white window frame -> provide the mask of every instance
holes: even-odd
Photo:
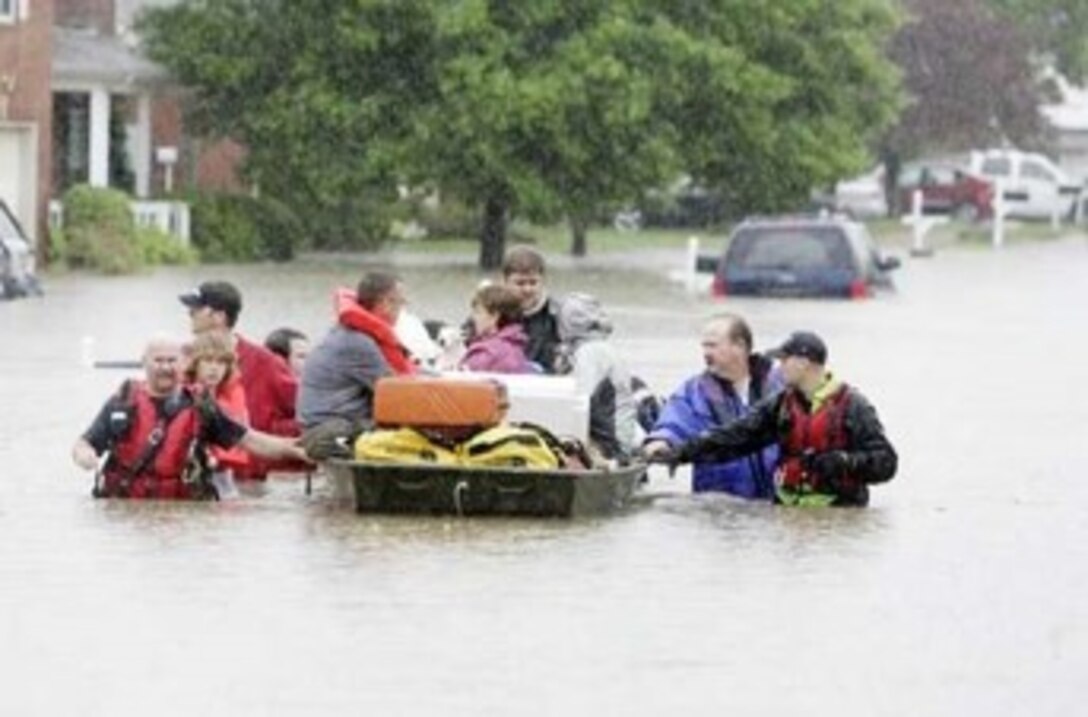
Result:
[[[22,0],[0,0],[0,25],[11,25],[16,23],[21,15],[22,5]]]

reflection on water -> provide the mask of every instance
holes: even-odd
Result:
[[[1088,404],[1075,398],[1084,370],[1087,251],[1073,241],[1000,252],[959,251],[904,267],[898,293],[872,302],[729,301],[725,306],[694,299],[628,257],[623,270],[557,269],[549,277],[557,291],[588,287],[602,295],[616,318],[618,342],[639,372],[664,393],[701,365],[696,336],[702,318],[721,307],[745,313],[764,347],[798,327],[825,334],[835,371],[871,396],[902,456],[900,478],[875,490],[869,510],[781,510],[715,496],[690,496],[685,472],[673,481],[655,472],[646,491],[622,514],[597,520],[467,520],[353,515],[332,505],[320,477],[310,498],[299,480],[274,480],[229,503],[188,505],[95,502],[88,497],[89,479],[70,466],[66,451],[122,374],[85,369],[78,360],[83,337],[90,337],[97,358],[132,358],[150,332],[186,332],[187,318],[174,296],[206,277],[231,277],[244,291],[241,331],[257,338],[284,324],[319,337],[330,320],[332,287],[355,284],[362,265],[332,260],[280,266],[174,270],[116,280],[67,275],[50,281],[47,299],[0,305],[0,618],[1,714],[356,714],[369,709],[390,714],[702,714],[729,710],[742,714],[1077,713],[1087,659],[1088,525],[1083,509],[1088,493],[1075,453],[1088,425]],[[460,321],[479,274],[469,266],[404,268],[414,308],[422,315]]]

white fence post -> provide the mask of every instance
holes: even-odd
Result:
[[[996,249],[1002,248],[1004,244],[1005,234],[1005,222],[1007,211],[1007,205],[1005,197],[1005,182],[1000,178],[995,181],[995,197],[993,203],[994,218],[993,225],[992,246]]]
[[[915,190],[912,195],[912,209],[910,215],[901,219],[903,223],[912,226],[912,244],[910,255],[916,258],[929,257],[933,255],[934,251],[926,242],[926,237],[929,231],[934,227],[948,222],[948,217],[933,217],[924,215],[924,198],[921,190]]]
[[[915,189],[912,193],[911,211],[912,227],[912,248],[911,253],[915,256],[926,256],[932,253],[925,245],[925,236],[927,228],[923,226],[923,204],[924,198],[921,189]]]
[[[699,249],[700,241],[698,236],[693,235],[688,238],[687,247],[687,253],[685,271],[685,285],[688,292],[694,294],[697,289],[698,267]]]

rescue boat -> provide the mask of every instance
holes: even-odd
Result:
[[[552,469],[477,467],[417,464],[376,463],[354,460],[333,459],[324,464],[337,496],[352,501],[356,512],[363,513],[417,514],[479,516],[581,517],[607,514],[623,509],[647,471],[644,464],[586,469]]]
[[[532,433],[518,428],[519,424],[545,430],[554,445],[555,434],[588,443],[588,397],[578,394],[572,379],[540,376],[463,375],[436,377],[387,377],[376,382],[374,416],[377,427],[386,429],[388,441],[373,440],[374,434],[365,434],[356,443],[355,459],[331,459],[323,463],[337,498],[353,504],[359,513],[407,513],[449,515],[561,516],[570,517],[605,514],[623,508],[646,473],[646,464],[593,463],[585,450],[574,463],[548,453],[550,460],[533,460],[545,450]],[[454,451],[428,443],[413,430],[444,437],[464,432],[466,437]]]

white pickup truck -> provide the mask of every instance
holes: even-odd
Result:
[[[1083,188],[1068,177],[1060,168],[1044,155],[1012,149],[991,149],[971,153],[970,170],[974,173],[1001,184],[1008,211],[1008,216],[1029,219],[1063,219],[1071,216]]]

